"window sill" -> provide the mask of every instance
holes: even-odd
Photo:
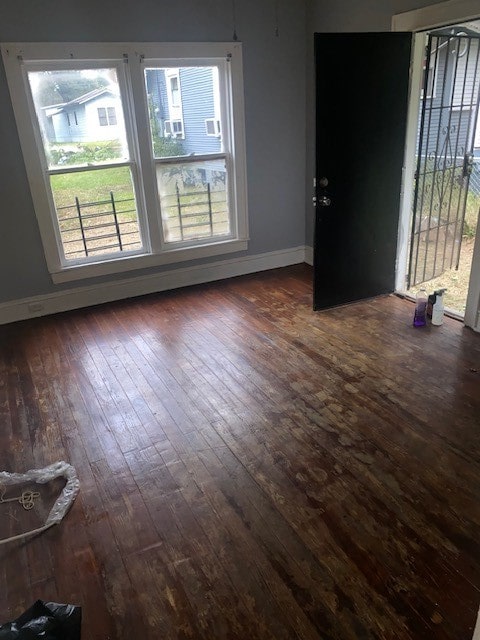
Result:
[[[56,284],[102,276],[122,273],[135,270],[211,257],[235,252],[244,251],[248,248],[248,240],[229,240],[201,246],[184,248],[178,248],[166,250],[159,254],[138,255],[112,260],[107,260],[93,264],[83,264],[66,267],[59,271],[51,272],[52,281]]]

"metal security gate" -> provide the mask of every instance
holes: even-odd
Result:
[[[460,27],[429,33],[426,51],[424,80],[422,93],[420,125],[417,148],[417,162],[408,279],[408,288],[427,281],[442,274],[445,270],[458,267],[470,173],[473,165],[473,144],[478,111],[480,80],[480,35]]]

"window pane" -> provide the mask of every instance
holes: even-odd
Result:
[[[128,167],[113,168],[52,175],[50,181],[56,209],[58,224],[66,260],[75,260],[91,256],[99,257],[114,253],[138,250],[142,248],[136,205],[130,170]]]
[[[99,121],[100,126],[107,126],[108,122],[107,121],[106,109],[104,108],[99,108],[97,109],[98,113]]]
[[[174,242],[230,235],[230,225],[228,212],[227,179],[225,160],[208,161],[157,165],[157,179],[160,196],[165,242]]]
[[[203,67],[196,67],[156,68],[149,67],[145,71],[145,79],[149,110],[150,125],[154,155],[159,158],[197,154],[218,153],[223,151],[220,133],[214,137],[206,131],[206,120],[221,121],[221,110],[218,66]]]
[[[129,159],[120,90],[116,69],[94,69],[42,71],[29,72],[28,76],[49,168],[65,166],[97,165],[102,163]]]
[[[116,125],[117,123],[115,107],[108,107],[107,109],[108,117],[108,121],[109,125]]]

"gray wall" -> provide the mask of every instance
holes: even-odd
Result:
[[[236,0],[237,37],[243,42],[250,236],[249,255],[303,245],[305,240],[305,126],[305,68],[306,62],[305,5],[308,0],[279,0],[279,37],[275,37],[275,4],[273,0]],[[120,4],[111,0],[66,0],[60,3],[53,0],[23,0],[19,2],[5,0],[0,3],[0,41],[178,41],[191,42],[232,40],[232,3],[224,0],[125,0]],[[61,290],[62,286],[52,285],[46,266],[28,185],[3,67],[0,62],[0,270],[0,302]],[[104,278],[76,283],[80,285],[109,280]],[[142,270],[127,275],[142,275],[156,270]],[[156,271],[175,268],[171,266]]]
[[[314,31],[328,31],[332,32],[351,31],[391,31],[391,19],[395,14],[420,8],[430,5],[436,4],[440,1],[424,0],[344,0],[340,3],[333,0],[313,0],[313,11]]]
[[[438,3],[430,0],[352,0],[311,0],[311,4],[307,9],[308,14],[307,25],[307,64],[306,68],[307,102],[306,128],[308,133],[307,137],[306,160],[306,245],[313,246],[314,211],[311,205],[313,190],[312,186],[315,169],[314,129],[315,131],[314,113],[313,33],[318,32],[339,32],[390,31],[392,18],[396,14]]]

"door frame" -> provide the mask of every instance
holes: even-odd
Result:
[[[392,31],[410,31],[414,32],[410,74],[410,87],[405,156],[403,171],[398,236],[398,244],[395,289],[404,294],[408,260],[408,241],[411,230],[411,217],[414,183],[416,143],[418,124],[418,108],[420,100],[425,31],[435,28],[459,23],[480,18],[478,0],[447,0],[449,1],[432,5],[419,9],[397,14],[392,17]],[[474,269],[475,259],[472,265],[471,276],[464,319],[465,325],[480,332],[480,270]],[[480,240],[474,244],[480,244]]]

